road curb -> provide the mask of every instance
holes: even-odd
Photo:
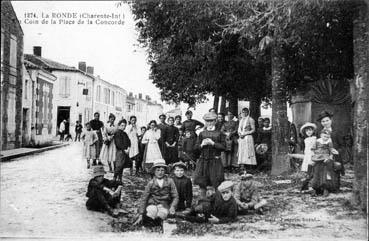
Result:
[[[3,156],[0,158],[1,162],[8,162],[16,158],[22,157],[25,156],[32,155],[40,153],[51,150],[63,147],[70,145],[70,143],[61,143],[63,144],[59,144],[46,147],[41,148],[34,150],[29,151],[21,153],[18,153],[13,155]]]

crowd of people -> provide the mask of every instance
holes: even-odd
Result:
[[[129,117],[129,122],[122,118],[115,126],[115,116],[111,113],[106,124],[99,120],[99,113],[95,113],[93,120],[86,124],[86,129],[81,135],[84,145],[84,155],[87,160],[87,167],[90,168],[91,160],[94,167],[93,176],[89,184],[87,206],[89,210],[105,211],[114,216],[114,208],[122,190],[122,173],[124,168],[129,168],[132,175],[134,162],[136,174],[151,173],[151,179],[146,186],[138,213],[136,224],[158,225],[170,215],[196,222],[224,223],[234,221],[239,214],[250,212],[262,213],[266,200],[261,199],[258,188],[251,173],[257,169],[268,170],[271,165],[271,133],[270,118],[258,119],[257,123],[250,117],[248,108],[244,108],[238,119],[230,110],[226,116],[211,109],[203,117],[205,123],[192,119],[192,111],[185,112],[186,120],[182,122],[181,116],[167,118],[164,114],[159,116],[159,125],[154,119],[146,126],[138,127],[136,116]],[[304,154],[291,154],[287,156],[302,159],[301,171],[306,173],[302,189],[306,189],[310,185],[314,190],[314,195],[325,195],[339,190],[340,176],[344,174],[343,164],[340,158],[339,136],[332,128],[332,114],[323,110],[318,119],[322,126],[319,131],[314,123],[306,123],[301,128],[305,145]],[[240,179],[235,183],[225,179],[225,171],[233,172],[238,171]],[[103,178],[105,173],[104,164],[114,175],[114,180],[110,181]],[[193,185],[199,185],[199,200],[193,201]],[[320,138],[316,138],[314,133],[318,133]],[[186,173],[193,176],[188,177]]]

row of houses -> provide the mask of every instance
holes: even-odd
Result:
[[[78,63],[78,67],[69,66],[49,59],[42,56],[42,46],[34,46],[32,54],[23,54],[23,32],[10,1],[6,1],[2,3],[1,20],[1,95],[1,149],[5,150],[32,145],[44,145],[53,140],[57,134],[60,123],[64,120],[68,121],[69,132],[74,135],[75,121],[85,123],[92,119],[95,112],[99,112],[101,121],[107,121],[109,114],[112,113],[116,115],[117,119],[128,118],[133,115],[137,116],[139,125],[145,125],[152,119],[156,119],[163,111],[163,106],[147,96],[143,97],[142,94],[135,95],[121,87],[111,83],[94,74],[94,68],[82,61]]]

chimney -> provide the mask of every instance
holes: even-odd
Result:
[[[40,46],[34,46],[33,49],[33,54],[37,56],[42,57],[42,47]]]
[[[82,62],[82,61],[78,63],[78,69],[84,72],[86,72],[86,62]]]
[[[95,74],[94,73],[94,67],[90,66],[87,66],[87,73],[91,75]]]
[[[142,93],[139,93],[139,99],[142,99]]]

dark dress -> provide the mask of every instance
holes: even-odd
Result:
[[[202,188],[206,188],[206,186],[212,186],[216,188],[224,181],[224,172],[223,165],[220,158],[221,152],[225,150],[225,135],[219,131],[213,130],[215,131],[204,130],[198,136],[195,148],[201,151],[200,157],[197,163],[194,175],[194,183],[198,185]],[[201,143],[205,138],[209,138],[215,142],[214,146],[208,145],[201,147]]]
[[[219,219],[219,223],[226,223],[231,222],[235,220],[237,216],[237,209],[238,209],[236,201],[234,197],[232,196],[228,201],[224,201],[223,197],[219,191],[216,191],[215,196],[213,207],[212,214]]]
[[[177,211],[181,211],[187,208],[191,208],[192,200],[193,196],[192,189],[192,184],[191,179],[185,176],[180,177],[180,178],[174,175],[172,178],[176,186],[179,198],[179,201],[177,207]]]
[[[256,152],[258,164],[258,169],[265,169],[269,170],[271,167],[272,144],[271,141],[272,135],[272,131],[271,129],[265,130],[262,128],[258,130],[256,142],[254,142],[258,145],[266,145],[267,147],[267,151],[264,153],[260,153],[259,155],[258,151]]]
[[[142,143],[142,139],[144,134],[138,136],[138,140],[139,154],[135,164],[136,164],[136,172],[140,169],[142,169],[142,165],[144,153],[146,145]]]
[[[114,142],[116,146],[117,150],[115,163],[114,174],[114,178],[118,178],[121,179],[124,167],[125,168],[129,168],[133,165],[128,155],[124,150],[131,146],[131,143],[129,138],[127,134],[122,130],[118,129],[114,136]]]
[[[166,130],[168,126],[167,124],[159,123],[157,126],[158,129],[160,129],[160,134],[161,136],[159,140],[158,139],[158,143],[162,156],[165,157],[165,146],[164,137]]]
[[[109,189],[116,188],[123,183],[121,183],[121,182],[109,180],[104,178],[101,184],[100,182],[100,185],[94,177],[93,179],[91,179],[88,185],[88,189],[86,195],[88,198],[87,203],[86,201],[86,206],[88,210],[100,211],[104,211],[114,207],[115,205],[119,203],[120,199],[120,195],[114,198],[103,190],[104,187],[111,188]]]
[[[173,126],[167,126],[164,132],[163,139],[163,140],[165,147],[165,152],[164,150],[165,155],[164,158],[166,162],[166,164],[169,164],[174,163],[178,161],[178,145],[179,133],[178,128],[177,128]],[[171,144],[175,143],[177,144],[173,147],[169,147],[164,143],[168,143],[169,145],[173,145]]]
[[[191,137],[197,137],[196,132],[195,133],[197,125],[198,126],[201,128],[205,127],[204,126],[204,124],[199,121],[193,119],[189,120],[185,120],[182,124],[181,130],[182,128],[183,133],[188,130],[191,134]]]
[[[96,143],[96,157],[99,158],[103,143],[103,138],[101,130],[104,126],[103,122],[99,120],[94,119],[89,122],[92,130],[96,131],[98,137],[98,141]]]

